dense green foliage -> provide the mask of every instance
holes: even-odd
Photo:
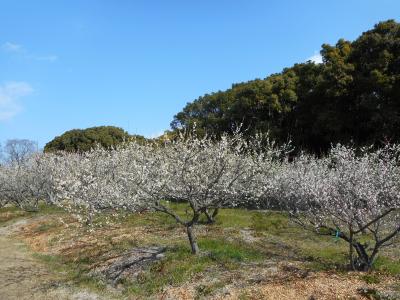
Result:
[[[379,144],[387,141],[396,142],[400,140],[400,43],[400,24],[391,20],[377,24],[372,30],[363,33],[359,38],[352,42],[341,39],[333,46],[324,43],[321,52],[323,63],[319,64],[310,61],[295,65],[269,77],[233,85],[231,89],[205,95],[188,104],[174,118],[170,126],[175,130],[190,127],[195,123],[199,129],[218,135],[222,132],[231,130],[232,126],[242,123],[248,134],[253,134],[257,131],[269,131],[272,138],[282,142],[291,139],[295,146],[316,152],[325,151],[332,143]]]
[[[63,150],[71,152],[82,151],[87,151],[89,150],[98,144],[106,148],[111,147],[133,138],[137,139],[139,141],[143,141],[145,137],[139,136],[130,136],[127,132],[120,128],[111,126],[101,126],[84,129],[76,129],[68,131],[59,136],[56,137],[45,146],[44,151],[49,152]]]

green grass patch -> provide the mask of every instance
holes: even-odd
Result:
[[[161,291],[164,286],[171,285],[178,285],[189,280],[195,275],[207,270],[215,268],[234,269],[240,266],[240,263],[261,260],[264,255],[260,252],[252,249],[247,246],[222,240],[208,239],[200,239],[199,244],[201,253],[198,255],[192,255],[188,245],[184,244],[179,245],[168,250],[164,259],[156,263],[147,271],[141,274],[136,281],[129,283],[126,293],[141,296],[150,296],[157,292]],[[208,293],[205,289],[201,293]]]
[[[58,206],[44,203],[45,202],[40,202],[38,206],[38,212],[36,213],[43,215],[56,214],[65,213],[65,210],[62,208]]]
[[[279,212],[270,211],[268,212],[260,212],[255,210],[251,210],[236,208],[224,208],[219,210],[215,224],[209,226],[219,226],[225,228],[249,228],[261,230],[282,229],[288,226],[288,217]],[[154,213],[132,214],[128,214],[123,222],[127,224],[137,226],[150,225],[173,226],[178,226],[172,217],[162,212],[152,212]],[[192,211],[189,205],[184,203],[168,202],[166,200],[163,204],[173,211],[183,219],[189,221],[192,217]],[[205,215],[202,215],[200,219],[200,223],[206,223],[207,220]]]
[[[279,234],[283,231],[288,228],[289,222],[288,218],[285,214],[278,212],[271,211],[267,212],[253,212],[252,214],[250,227],[258,232],[268,232],[272,233]]]
[[[65,211],[59,207],[55,206],[56,205],[51,205],[40,202],[37,211],[27,211],[13,205],[9,205],[5,207],[0,208],[0,224],[23,217],[32,217],[42,215],[52,215],[56,214],[65,213]]]
[[[376,274],[370,273],[372,274],[365,274],[360,277],[360,278],[368,284],[376,284],[380,283],[381,280],[380,279],[378,275]]]
[[[62,266],[63,266],[65,262],[62,258],[62,257],[51,255],[44,254],[40,253],[34,253],[33,256],[40,260],[48,265],[53,268],[58,269]]]
[[[264,257],[261,252],[251,247],[246,244],[229,242],[223,240],[209,239],[201,239],[198,244],[201,251],[208,251],[210,258],[218,262],[225,262],[229,263],[236,262],[242,262],[249,261],[260,260]]]
[[[60,274],[63,274],[64,278],[63,279],[68,282],[72,282],[79,287],[83,287],[91,289],[97,291],[102,291],[106,290],[106,284],[100,279],[95,277],[88,274],[89,269],[88,268],[89,259],[87,257],[83,257],[77,260],[71,261],[62,256],[54,255],[50,255],[38,253],[32,254],[39,260],[47,265],[51,269],[56,271]]]
[[[7,205],[8,206],[1,207],[0,210],[0,214],[7,213],[11,213],[20,211],[20,209],[19,208],[15,206]]]
[[[242,209],[232,209],[226,208],[224,209],[220,209],[218,214],[216,217],[216,221],[215,225],[217,225],[226,228],[247,228],[251,227],[253,215],[258,212],[250,210]]]
[[[382,271],[388,273],[392,275],[400,275],[400,259],[396,260],[392,259],[382,256],[378,256],[378,257],[374,263],[373,268],[376,270]]]
[[[51,229],[55,229],[56,228],[60,225],[54,222],[48,222],[46,223],[41,223],[36,229],[35,227],[35,232],[40,233],[42,233],[50,231]]]
[[[166,258],[153,264],[149,270],[140,274],[136,280],[127,284],[127,288],[125,293],[144,297],[149,296],[161,290],[163,286],[172,285],[176,285],[189,280],[196,274],[203,271],[214,263],[209,257],[200,255],[196,256],[191,254],[188,247],[182,246],[178,246],[167,251]]]
[[[347,249],[345,243],[341,242],[332,242],[329,238],[325,237],[320,237],[320,241],[304,241],[300,246],[300,254],[305,260],[309,262],[310,267],[315,270],[324,270],[341,269],[345,269],[348,262],[348,256]]]
[[[139,226],[153,226],[171,228],[179,227],[180,226],[172,217],[161,212],[144,212],[146,213],[135,214],[131,214],[124,216],[121,220],[121,224],[134,227]]]

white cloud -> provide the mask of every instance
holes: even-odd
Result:
[[[21,45],[10,42],[7,42],[3,44],[1,48],[5,51],[8,52],[13,52],[20,53],[24,51],[24,49]]]
[[[323,62],[321,54],[317,52],[315,52],[313,56],[309,57],[306,61],[311,61],[317,64],[319,64]]]
[[[58,60],[58,55],[38,55],[30,53],[30,52],[21,45],[15,43],[9,42],[5,42],[1,47],[2,50],[9,53],[13,53],[17,55],[19,55],[26,59],[29,59],[39,61],[56,62],[54,61]]]
[[[20,98],[26,96],[30,95],[33,91],[33,89],[29,83],[23,82],[7,82],[0,85],[0,121],[6,121],[11,119],[23,109],[19,101]]]
[[[43,61],[55,62],[54,61],[58,60],[58,56],[54,55],[50,55],[46,56],[38,56],[32,57],[36,60]]]

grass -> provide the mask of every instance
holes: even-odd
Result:
[[[58,207],[53,205],[48,205],[44,203],[39,203],[37,211],[29,211],[21,210],[21,209],[14,206],[7,206],[0,208],[0,225],[12,220],[15,220],[22,217],[26,217],[43,216],[48,215],[61,214],[65,213],[65,211]]]
[[[221,263],[228,262],[240,262],[260,260],[263,258],[262,252],[253,248],[248,245],[241,243],[229,242],[225,240],[218,239],[208,239],[204,238],[199,241],[199,246],[202,251],[206,251],[211,259]]]
[[[160,291],[165,285],[177,285],[190,280],[199,273],[216,268],[226,270],[233,270],[240,267],[240,263],[247,262],[260,261],[263,257],[262,253],[245,245],[221,240],[203,238],[199,241],[199,245],[202,250],[202,254],[195,256],[191,254],[187,245],[182,244],[168,250],[165,259],[157,262],[147,271],[141,275],[137,281],[130,283],[126,293],[144,296],[148,296]]]
[[[36,232],[47,232],[51,230],[53,228],[57,227],[57,224],[53,223],[44,223],[40,224],[36,229]]]
[[[373,265],[375,269],[381,271],[386,272],[392,275],[400,275],[400,259],[397,259],[397,260],[382,256],[378,256],[378,257]]]
[[[204,271],[210,264],[211,260],[206,256],[195,256],[191,255],[187,248],[183,246],[177,246],[177,247],[168,251],[164,260],[159,261],[152,266],[149,270],[141,274],[136,281],[129,282],[126,294],[132,294],[144,296],[148,296],[161,290],[161,288],[167,285],[176,285],[182,283],[187,280],[190,280],[194,274]]]
[[[224,288],[228,283],[229,285],[229,281],[223,280],[219,280],[219,281],[209,283],[211,284],[204,285],[206,284],[201,284],[196,287],[196,294],[197,298],[200,298],[208,296],[215,292],[215,291]]]
[[[79,285],[103,291],[106,285],[101,279],[89,275],[90,267],[104,260],[105,255],[119,255],[134,247],[158,245],[167,247],[165,258],[157,262],[138,276],[136,280],[122,282],[125,295],[146,298],[162,291],[168,286],[178,286],[192,281],[196,282],[201,278],[214,278],[211,282],[199,282],[196,287],[196,293],[200,298],[210,295],[227,284],[229,280],[222,274],[238,271],[247,266],[260,265],[272,259],[280,261],[292,260],[303,261],[304,267],[315,271],[340,270],[347,264],[347,244],[342,241],[335,241],[334,237],[320,236],[300,228],[291,223],[286,215],[279,212],[265,212],[242,209],[221,209],[214,225],[196,225],[194,231],[197,236],[201,254],[197,256],[191,254],[184,228],[169,216],[159,212],[122,215],[113,218],[113,225],[95,228],[93,231],[74,225],[65,212],[57,208],[41,204],[39,213],[26,213],[11,207],[0,209],[0,223],[27,216],[47,215],[52,217],[40,222],[27,233],[27,238],[43,236],[49,248],[60,249],[60,245],[75,244],[72,248],[50,254],[37,253],[37,257],[54,269],[66,274],[67,280]],[[373,267],[379,272],[364,275],[361,279],[367,283],[378,283],[381,279],[381,273],[396,276],[400,275],[400,262],[397,256],[388,257],[382,252]],[[166,203],[183,218],[190,218],[188,207],[178,203]],[[67,228],[57,221],[60,217],[73,225]],[[102,224],[106,219],[103,215],[95,219],[95,224]],[[255,239],[248,241],[243,237],[243,230]]]
[[[328,237],[320,237],[317,241],[313,242],[307,241],[301,242],[299,246],[300,250],[299,251],[300,255],[309,263],[309,267],[315,270],[321,270],[344,269],[348,261],[347,244],[341,241],[336,242]]]
[[[289,223],[288,218],[285,214],[278,212],[271,211],[273,212],[263,212],[265,213],[257,212],[252,212],[251,228],[258,232],[267,232],[274,233],[279,235],[282,231],[288,228]]]
[[[104,291],[106,288],[106,284],[100,279],[95,277],[88,274],[88,262],[86,258],[81,259],[72,261],[62,256],[58,255],[51,255],[39,253],[33,253],[34,257],[40,261],[46,264],[49,268],[58,272],[63,275],[65,281],[73,284],[79,287],[83,287],[91,289],[98,291]]]
[[[8,206],[0,208],[0,225],[5,223],[11,220],[17,219],[19,217],[24,217],[29,215],[29,213],[21,210],[16,207],[12,206]]]
[[[362,277],[360,278],[368,284],[376,284],[380,283],[381,279],[380,281],[379,275],[378,277],[376,274],[365,274],[361,276]]]

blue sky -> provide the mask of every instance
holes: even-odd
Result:
[[[399,22],[400,0],[337,0],[333,1],[293,0],[268,1],[216,0],[189,1],[79,0],[44,0],[40,1],[0,0],[0,142],[13,138],[25,138],[37,141],[41,147],[54,137],[69,129],[105,125],[114,125],[145,136],[155,136],[168,129],[175,113],[179,112],[187,103],[206,93],[227,89],[234,83],[265,77],[297,62],[305,61],[317,54],[322,43],[334,43],[340,38],[352,40],[381,20],[395,19]]]

